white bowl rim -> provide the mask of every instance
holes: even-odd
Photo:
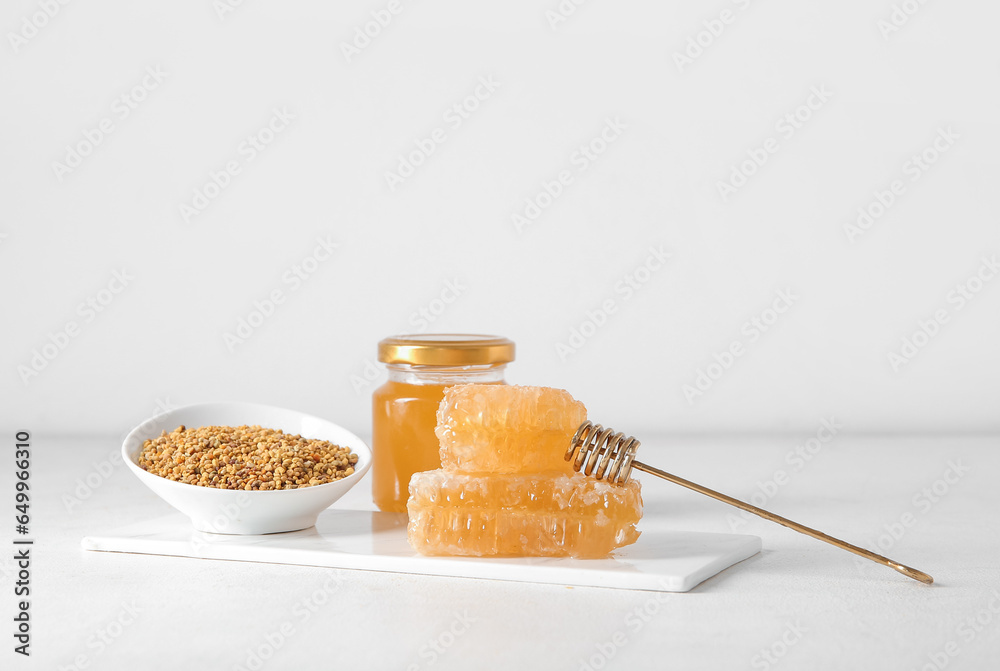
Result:
[[[371,465],[373,457],[371,449],[365,442],[352,432],[330,420],[293,409],[257,403],[237,401],[219,401],[204,403],[196,403],[170,409],[146,419],[129,431],[122,443],[121,451],[124,460],[131,470],[141,478],[154,478],[157,483],[180,487],[182,491],[210,491],[231,494],[274,495],[291,495],[295,492],[316,491],[333,486],[342,486],[350,482],[351,486],[366,474]],[[364,464],[351,475],[328,483],[293,489],[271,490],[248,490],[224,489],[179,482],[151,473],[140,467],[128,450],[128,446],[133,437],[148,423],[159,418],[193,409],[208,409],[214,406],[242,406],[251,411],[274,411],[290,413],[327,424],[343,432],[354,443],[348,448],[359,457],[359,464],[364,459]],[[358,452],[358,447],[363,448],[364,455]]]

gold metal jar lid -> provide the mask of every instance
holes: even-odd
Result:
[[[378,360],[383,363],[437,366],[459,366],[504,364],[514,360],[515,352],[515,343],[504,337],[474,334],[416,334],[395,336],[381,340],[378,345]]]

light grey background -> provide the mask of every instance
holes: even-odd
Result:
[[[0,11],[0,289],[4,319],[0,335],[0,426],[49,433],[121,433],[164,406],[238,398],[301,409],[367,433],[375,343],[385,335],[416,330],[493,332],[512,337],[520,348],[509,381],[565,387],[587,404],[593,418],[626,431],[813,430],[832,417],[850,431],[997,430],[1000,282],[973,280],[1000,251],[997,202],[1000,50],[995,35],[1000,6],[986,2],[907,4],[917,12],[894,16],[893,2],[587,2],[552,27],[559,3],[401,2],[385,27],[349,60],[342,47],[390,4],[248,0],[220,15],[221,2],[170,3],[151,8],[121,0],[68,4],[42,19],[40,3],[17,0]],[[241,169],[203,212],[185,220],[180,209],[231,160]],[[276,289],[285,299],[246,342],[229,347],[224,338]],[[394,190],[385,175],[439,127],[445,140]],[[565,170],[573,179],[551,205],[520,231],[512,219]],[[769,141],[773,152],[736,192],[724,199],[717,184]],[[295,116],[251,162],[240,144],[268,124],[276,108]],[[905,365],[888,358],[940,310],[946,320]],[[769,308],[780,290],[795,296],[792,306],[754,340],[743,325]],[[864,232],[844,230],[897,179],[893,204]],[[298,287],[286,273],[312,255],[320,237],[339,245]],[[57,166],[105,120],[113,129],[68,173]],[[609,118],[621,131],[583,171],[577,148],[599,137]],[[927,171],[913,171],[912,156],[929,149],[942,131],[952,138]],[[458,128],[448,110],[478,89],[482,99]],[[818,90],[807,117],[789,138],[786,120]],[[745,348],[728,369],[708,368],[734,341]],[[675,55],[699,37],[708,47],[680,68]],[[53,339],[66,344],[40,371],[31,364]],[[669,262],[644,275],[650,246],[670,254]],[[590,334],[574,353],[559,352],[575,328]],[[100,294],[122,270],[132,278],[118,294]],[[956,299],[957,284],[981,288],[970,302]],[[630,294],[618,284],[626,275],[647,279]],[[692,397],[700,370],[719,375]],[[124,119],[122,94],[142,98]],[[609,299],[616,310],[605,319],[591,313]],[[85,302],[114,296],[98,314]],[[76,336],[58,336],[74,321]]]

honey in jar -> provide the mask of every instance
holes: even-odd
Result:
[[[372,478],[373,498],[376,505],[383,511],[406,512],[409,480],[414,473],[441,468],[439,442],[434,432],[438,407],[447,387],[459,384],[504,384],[505,365],[514,359],[514,343],[506,338],[486,335],[444,334],[399,335],[384,339],[378,344],[378,359],[387,366],[388,380],[373,393]]]

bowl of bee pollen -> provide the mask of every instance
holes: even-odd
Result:
[[[226,534],[265,534],[292,531],[312,527],[320,513],[335,502],[363,478],[372,463],[371,449],[359,437],[333,422],[293,410],[242,402],[226,402],[193,405],[171,410],[144,421],[127,435],[121,448],[125,464],[153,493],[190,518],[196,531]]]

